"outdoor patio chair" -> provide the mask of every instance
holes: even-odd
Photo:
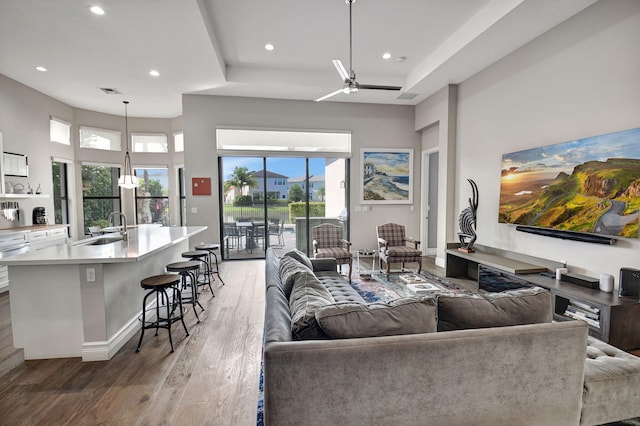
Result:
[[[284,247],[284,237],[283,233],[284,227],[284,223],[271,223],[268,227],[269,242],[269,246],[275,246],[271,244],[271,236],[277,236],[278,242],[277,247]]]
[[[406,262],[418,262],[418,273],[421,273],[422,261],[422,252],[418,249],[420,242],[405,236],[405,226],[393,223],[376,226],[380,264],[380,268],[383,269],[383,262],[387,264],[386,273],[390,274],[390,267],[391,263],[401,263],[403,270]],[[413,247],[408,246],[410,243]]]
[[[226,222],[223,224],[224,228],[224,237],[226,237],[228,242],[227,248],[235,248],[239,250],[240,240],[240,234],[237,226],[235,222]]]
[[[313,249],[315,258],[335,258],[340,268],[345,264],[349,264],[349,270],[348,274],[349,282],[351,281],[352,267],[352,254],[350,250],[351,244],[350,242],[342,238],[342,226],[325,223],[312,227]]]

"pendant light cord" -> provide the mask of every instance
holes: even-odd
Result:
[[[349,51],[350,65],[350,76],[349,74],[350,79],[354,80],[356,78],[355,77],[352,65],[352,5],[354,0],[348,0],[349,4],[349,45],[350,53]]]
[[[128,126],[128,107],[129,101],[123,101],[123,102],[125,106],[125,135],[126,149],[126,153],[130,152],[129,151],[129,145]]]

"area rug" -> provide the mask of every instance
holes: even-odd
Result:
[[[260,374],[259,379],[258,397],[257,414],[257,426],[264,426],[264,384],[263,367],[263,363],[261,362]]]

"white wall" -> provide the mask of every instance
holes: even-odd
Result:
[[[69,122],[73,122],[73,109],[63,103],[42,94],[5,76],[0,74],[0,130],[3,134],[4,151],[28,155],[29,165],[29,178],[13,177],[7,177],[8,181],[23,184],[26,188],[28,182],[35,190],[40,183],[43,194],[52,194],[53,188],[51,161],[51,156],[73,159],[73,147],[50,142],[50,115],[54,116]],[[53,210],[53,197],[48,198],[11,200],[18,201],[22,211],[20,222],[8,222],[4,218],[0,219],[0,228],[21,225],[32,225],[32,207],[40,206],[45,207],[50,215]]]
[[[194,207],[198,210],[197,214],[188,213],[188,224],[209,226],[205,239],[219,241],[219,215],[218,174],[215,132],[217,126],[231,126],[260,128],[336,130],[348,130],[352,132],[351,185],[350,189],[351,207],[351,241],[355,247],[376,247],[375,226],[390,221],[406,224],[408,235],[418,235],[420,197],[418,180],[420,165],[420,135],[414,131],[414,107],[399,106],[300,101],[194,95],[183,95],[183,110],[185,145],[185,161],[188,166],[187,173],[188,182],[193,177],[212,177],[213,196],[192,196],[188,194],[187,201],[189,208]],[[414,210],[408,205],[374,205],[369,211],[355,211],[354,207],[359,205],[360,188],[358,184],[360,171],[360,151],[361,147],[374,148],[414,148]]]
[[[456,217],[467,204],[468,192],[466,178],[473,178],[478,185],[480,194],[478,217],[478,243],[558,261],[567,259],[570,270],[596,277],[603,271],[617,276],[621,266],[640,268],[639,240],[621,239],[615,247],[568,241],[516,232],[514,225],[498,224],[499,184],[502,154],[640,126],[640,58],[638,47],[640,39],[640,2],[633,0],[601,0],[581,13],[459,85],[455,188],[456,200],[454,210],[448,213]]]

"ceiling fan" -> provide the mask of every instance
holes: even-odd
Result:
[[[385,90],[397,91],[402,90],[400,86],[375,85],[361,84],[357,82],[355,73],[352,66],[352,4],[357,0],[344,0],[349,6],[349,61],[350,69],[348,73],[339,58],[332,61],[343,82],[343,87],[335,91],[314,100],[317,101],[322,101],[340,93],[344,93],[347,94],[356,92],[360,89]]]

